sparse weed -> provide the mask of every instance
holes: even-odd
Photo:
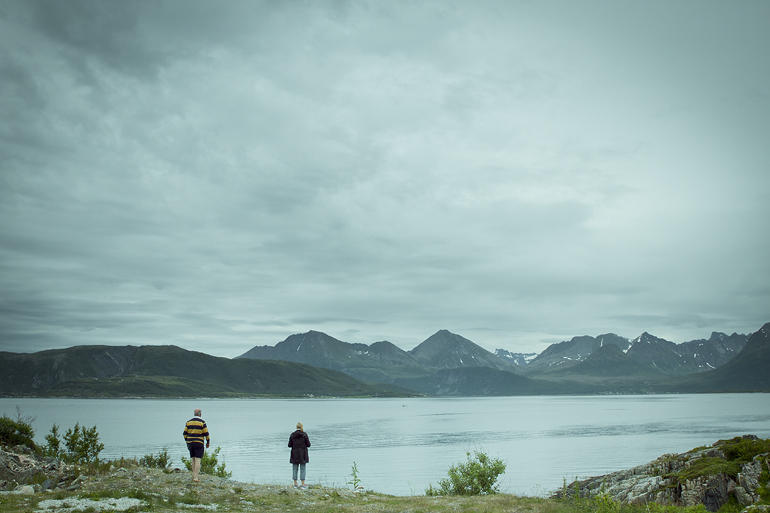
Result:
[[[351,470],[351,480],[345,483],[352,486],[354,491],[358,489],[361,482],[358,476],[358,471],[356,462],[354,460]]]

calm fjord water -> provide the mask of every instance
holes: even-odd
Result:
[[[500,479],[502,491],[525,495],[543,495],[560,487],[565,479],[598,475],[642,464],[668,453],[679,453],[726,438],[748,434],[770,439],[770,394],[713,394],[705,395],[581,396],[474,398],[245,400],[0,399],[0,411],[15,418],[17,405],[25,416],[34,416],[35,440],[42,445],[54,422],[62,433],[77,422],[88,427],[96,425],[105,447],[101,458],[140,457],[167,447],[177,467],[186,453],[181,431],[196,406],[202,409],[212,435],[212,447],[221,446],[220,456],[237,481],[284,484],[291,480],[287,440],[297,421],[303,422],[311,440],[308,483],[342,486],[351,479],[351,466],[356,462],[362,485],[375,491],[399,495],[423,494],[428,485],[446,476],[449,465],[465,460],[467,451],[480,450],[507,462],[507,471]]]

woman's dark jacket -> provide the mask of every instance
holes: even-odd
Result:
[[[309,456],[307,448],[311,446],[308,435],[303,431],[297,430],[291,434],[289,438],[288,445],[291,449],[290,464],[301,464],[309,462]]]

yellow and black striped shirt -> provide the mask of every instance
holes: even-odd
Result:
[[[204,436],[207,443],[210,442],[209,434],[207,426],[204,420],[198,417],[194,417],[187,422],[183,434],[187,444],[196,443],[204,444]]]

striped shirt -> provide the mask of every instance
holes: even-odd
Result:
[[[185,439],[188,444],[197,443],[203,444],[205,439],[208,444],[210,441],[209,434],[207,426],[204,420],[198,417],[194,417],[187,422],[183,434]]]

